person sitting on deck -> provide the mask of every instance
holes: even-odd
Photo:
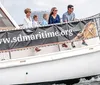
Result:
[[[48,24],[53,24],[60,23],[61,19],[60,21],[60,17],[57,13],[57,11],[58,11],[56,7],[53,7],[51,10],[51,12],[49,16]]]
[[[31,9],[30,8],[26,8],[24,11],[24,12],[26,15],[26,17],[24,19],[24,25],[23,23],[24,28],[32,28],[33,27],[32,24],[32,20],[30,16],[31,16]]]
[[[39,16],[35,15],[33,17],[33,27],[39,27],[40,25],[38,21],[38,17]]]
[[[74,6],[72,5],[68,5],[67,9],[69,10],[67,12],[63,14],[63,18],[62,16],[63,22],[75,21],[73,20],[75,20],[75,14],[73,13],[74,9]],[[82,40],[82,44],[87,46],[87,45],[84,39]],[[74,49],[76,47],[72,41],[71,44]]]
[[[43,17],[42,26],[44,26],[48,25],[48,14],[44,14]]]
[[[26,8],[24,11],[26,15],[26,17],[24,19],[24,28],[32,28],[33,27],[32,20],[30,16],[31,16],[31,9],[30,8]],[[35,49],[36,53],[37,52],[41,51],[41,48],[40,50],[37,46]]]
[[[51,10],[49,17],[48,24],[54,24],[61,23],[61,21],[60,17],[57,13],[58,11],[56,7],[53,7]],[[64,43],[63,42],[62,47],[67,47],[65,48],[69,47]]]

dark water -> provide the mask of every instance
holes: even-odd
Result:
[[[100,82],[94,81],[95,82],[91,82],[85,83],[86,82],[82,83],[72,84],[62,84],[64,83],[60,84],[36,84],[37,85],[100,85]],[[34,85],[34,84],[30,84],[30,85]]]
[[[31,84],[22,84],[25,85],[100,85],[100,76],[97,76],[93,77],[89,78],[91,79],[84,78],[72,80],[66,81],[67,80],[55,82],[50,82],[48,83],[49,82],[45,83]],[[78,83],[75,83],[76,82]]]
[[[54,85],[100,85],[100,82],[96,81],[92,82],[89,82],[85,83],[87,82],[82,83],[72,84],[51,84]]]
[[[94,77],[93,77],[89,80],[84,79],[86,78],[80,79],[80,82],[76,84],[73,85],[100,85],[100,76],[96,76]]]
[[[79,84],[81,83],[77,84],[73,84],[76,85],[100,85],[100,82],[91,82],[89,83],[83,83]]]

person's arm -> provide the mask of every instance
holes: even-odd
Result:
[[[34,20],[32,24],[34,26],[32,27],[37,27],[37,24]]]
[[[52,17],[50,15],[48,22],[48,24],[53,24],[52,21]]]
[[[42,22],[42,26],[46,25],[45,24],[44,19]]]
[[[58,23],[61,23],[61,20],[59,14],[58,17]]]
[[[75,21],[76,20],[75,15],[73,12],[73,21]]]
[[[63,20],[63,22],[67,22],[68,21],[66,15],[64,13],[62,18]]]

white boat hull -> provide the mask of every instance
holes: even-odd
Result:
[[[89,41],[89,43],[87,43],[91,46],[83,47],[81,48],[78,42],[77,47],[80,47],[75,49],[73,49],[69,51],[68,50],[66,51],[54,53],[39,56],[35,56],[31,57],[27,56],[28,54],[28,53],[22,54],[15,52],[11,53],[11,55],[12,59],[10,60],[9,57],[9,53],[0,54],[2,57],[6,57],[5,59],[9,59],[9,60],[1,61],[0,62],[0,85],[12,85],[17,84],[15,85],[21,84],[34,83],[45,82],[56,81],[63,80],[72,79],[89,76],[93,75],[97,75],[100,74],[100,67],[99,69],[100,61],[100,44],[100,40],[98,36],[96,40],[93,39],[92,41],[94,42]],[[2,5],[0,2],[0,7],[9,19],[13,24],[16,29],[18,28],[19,30],[19,27]],[[29,58],[22,58],[24,54],[25,55]],[[32,52],[34,51],[30,52],[30,53],[34,53]],[[46,51],[42,52],[45,53]],[[46,50],[50,51],[47,49],[46,49]],[[6,56],[4,55],[7,55],[7,58]],[[3,58],[1,60],[4,60]],[[57,48],[56,50],[58,51]],[[55,50],[54,48],[53,50]],[[92,43],[94,44],[91,44]],[[92,46],[93,45],[95,46]]]
[[[54,81],[69,79],[71,79],[83,77],[94,75],[100,74],[100,67],[99,69],[100,61],[100,52],[96,52],[92,53],[84,55],[72,57],[68,58],[68,57],[60,59],[47,61],[38,63],[23,65],[15,67],[5,68],[1,68],[0,71],[0,85],[8,85],[29,83],[47,82]]]

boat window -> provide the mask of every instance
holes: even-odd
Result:
[[[13,24],[4,12],[0,7],[0,28],[3,27],[14,27],[14,25]]]

